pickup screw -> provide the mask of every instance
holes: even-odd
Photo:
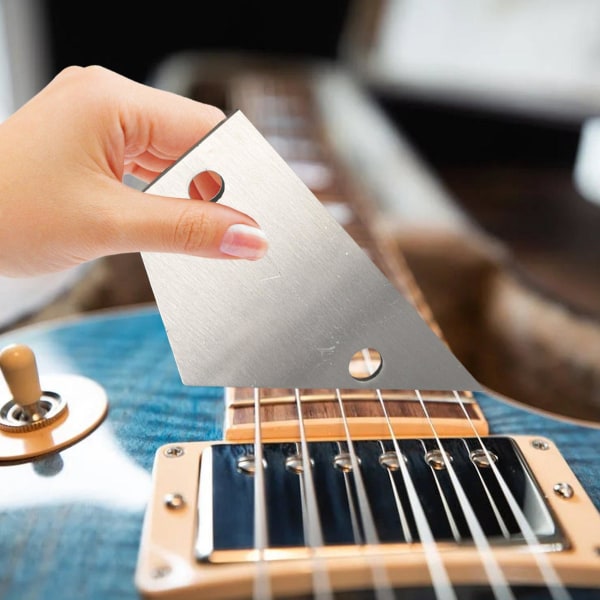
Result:
[[[285,466],[287,470],[297,475],[301,475],[304,471],[304,462],[303,458],[301,454],[296,454],[288,456],[285,460]],[[311,467],[314,467],[314,463],[313,458],[309,460]]]
[[[178,446],[170,446],[165,449],[164,454],[166,457],[170,458],[174,458],[182,456],[184,454],[184,450],[182,447]]]
[[[239,456],[237,460],[237,468],[239,472],[249,476],[254,476],[258,465],[254,454],[249,453],[244,455]],[[267,468],[267,461],[263,458],[262,462],[263,466],[263,470]]]
[[[550,446],[545,440],[539,439],[535,439],[531,441],[531,443],[532,447],[538,450],[542,450],[543,451],[549,450]]]
[[[350,473],[353,469],[352,459],[350,453],[343,452],[336,455],[333,462],[335,468],[336,468],[344,473]],[[360,458],[356,456],[357,462],[360,466]]]
[[[171,569],[170,567],[166,565],[162,565],[154,568],[151,571],[151,577],[155,579],[157,579],[165,577],[171,573]]]
[[[470,458],[474,465],[480,468],[489,468],[491,464],[497,462],[498,456],[492,452],[482,448],[473,450],[470,454]]]
[[[170,493],[165,496],[164,501],[165,506],[169,509],[173,510],[177,510],[181,509],[186,505],[185,500],[183,496],[179,493]]]
[[[453,457],[446,452],[442,453],[442,451],[436,448],[429,451],[425,454],[424,459],[431,468],[435,470],[445,470],[447,461],[452,463]]]
[[[394,451],[390,450],[383,453],[379,458],[379,464],[390,471],[396,471],[400,469],[400,462],[398,458],[398,454]],[[401,455],[405,463],[408,463],[406,456]]]
[[[571,499],[574,495],[574,490],[570,484],[564,482],[560,482],[553,486],[553,490],[556,495],[561,497],[564,499]]]

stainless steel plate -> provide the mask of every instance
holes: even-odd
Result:
[[[166,253],[143,253],[143,258],[183,383],[203,386],[302,388],[350,388],[474,390],[482,388],[402,296],[242,113],[238,111],[228,118],[147,188],[146,192],[186,198],[191,179],[202,170],[220,173],[225,185],[220,202],[247,213],[258,221],[270,241],[268,255],[259,261],[205,259]],[[349,372],[349,361],[356,352],[369,347],[381,353],[382,368],[368,380],[356,380]]]

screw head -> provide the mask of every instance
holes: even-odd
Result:
[[[164,501],[165,506],[171,510],[178,510],[183,508],[186,503],[184,497],[179,493],[170,493],[165,496]]]
[[[531,443],[532,447],[538,450],[540,450],[544,451],[549,450],[550,446],[545,440],[541,439],[535,439],[531,441]]]
[[[565,482],[560,482],[553,485],[553,490],[556,495],[564,499],[571,499],[574,495],[574,491],[571,485]]]
[[[237,460],[237,469],[239,472],[249,476],[253,476],[256,472],[257,466],[256,456],[255,458],[254,454],[249,453],[244,455],[239,456]],[[266,469],[267,463],[264,457],[262,461],[263,469]]]
[[[150,574],[152,578],[157,579],[159,579],[165,577],[171,573],[171,569],[170,567],[166,565],[161,565],[163,566],[159,566],[152,569]]]
[[[184,453],[184,449],[180,446],[168,446],[164,451],[164,455],[169,458],[174,458],[182,456]]]
[[[396,451],[391,450],[385,452],[379,457],[378,461],[380,465],[390,471],[396,471],[400,469],[400,461],[396,452]],[[405,464],[408,462],[406,456],[400,454]]]
[[[429,451],[424,455],[424,460],[432,469],[437,470],[445,470],[447,467],[447,461],[452,463],[453,459],[452,456],[444,451],[442,454],[442,451],[436,448]]]
[[[470,454],[470,459],[477,467],[482,468],[487,468],[491,467],[491,463],[494,463],[498,461],[498,456],[492,452],[486,449],[480,448],[473,450]]]
[[[334,458],[333,463],[334,467],[344,473],[350,473],[353,469],[352,459],[351,454],[344,452],[337,454]],[[356,457],[359,466],[361,462],[360,457]]]

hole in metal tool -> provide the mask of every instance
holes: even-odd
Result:
[[[199,173],[192,178],[188,188],[188,194],[191,199],[215,202],[221,198],[224,192],[224,182],[222,177],[215,171],[207,170]]]
[[[364,348],[354,353],[349,364],[349,371],[351,376],[358,381],[366,381],[375,377],[381,370],[383,363],[381,354],[376,350],[372,348]]]

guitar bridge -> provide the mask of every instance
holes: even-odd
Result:
[[[354,441],[350,449],[341,441],[308,441],[309,461],[303,458],[300,443],[265,443],[262,447],[262,466],[256,457],[253,443],[188,443],[160,448],[155,459],[153,496],[146,515],[136,578],[141,593],[176,598],[201,591],[211,598],[251,597],[257,569],[267,572],[271,587],[281,596],[309,593],[316,556],[338,590],[368,588],[374,557],[386,568],[391,584],[422,586],[429,584],[425,558],[433,545],[456,585],[485,585],[479,536],[484,536],[489,551],[511,581],[528,585],[544,584],[538,565],[540,552],[565,583],[579,586],[596,583],[597,544],[600,534],[598,513],[555,446],[548,440],[519,436],[474,438],[456,437],[437,440],[429,438]],[[267,544],[257,547],[257,515],[262,512]],[[316,518],[323,542],[316,547],[310,538]],[[467,513],[471,510],[481,530],[474,536]],[[458,495],[451,471],[457,476],[465,496]],[[423,537],[423,515],[432,539]],[[307,487],[305,469],[310,463],[311,485]],[[311,488],[316,500],[316,513],[311,510]],[[264,494],[256,495],[257,481],[262,482]],[[262,508],[256,509],[255,498],[261,498]]]

